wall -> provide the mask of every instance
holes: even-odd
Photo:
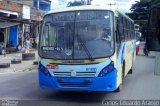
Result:
[[[4,10],[13,11],[11,12],[16,12],[20,13],[22,9],[22,5],[20,4],[19,4],[9,1],[8,2],[4,0],[5,1],[0,1],[0,9]]]
[[[26,5],[31,6],[33,6],[33,1],[31,0],[12,0],[12,2],[14,2]]]

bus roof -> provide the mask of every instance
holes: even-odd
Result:
[[[84,5],[82,6],[78,6],[68,7],[60,9],[56,9],[52,11],[51,10],[48,14],[56,13],[65,12],[72,11],[87,10],[109,10],[114,12],[116,16],[120,13],[121,14],[126,18],[134,23],[134,21],[126,15],[123,13],[122,13],[115,8],[114,8],[111,6],[98,6],[88,5]]]
[[[114,12],[114,10],[109,6],[110,7],[104,6],[106,7],[102,6],[95,6],[89,5],[86,5],[82,6],[78,6],[68,7],[61,9],[56,9],[52,11],[51,11],[47,14],[56,13],[63,12],[72,11],[85,10],[110,10]]]
[[[126,18],[134,23],[134,21],[125,14],[119,11],[118,12]]]

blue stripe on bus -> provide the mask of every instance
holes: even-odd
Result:
[[[125,42],[121,43],[119,54],[117,54],[118,56],[117,62],[117,66],[118,68],[122,65],[124,58],[125,47],[125,43],[123,43]]]
[[[133,40],[132,43],[133,48],[133,52],[136,52],[136,40]]]

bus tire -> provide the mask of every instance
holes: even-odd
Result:
[[[132,68],[131,68],[128,73],[128,74],[132,74],[133,73]]]
[[[0,68],[9,68],[10,67],[10,63],[1,63],[0,66]]]
[[[22,60],[34,60],[35,58],[35,53],[23,53],[22,56]]]
[[[133,54],[132,58],[133,56],[132,61],[132,66],[128,73],[128,74],[132,74],[133,72],[133,66],[134,54]]]
[[[128,73],[131,74],[133,73],[132,68],[131,68]]]
[[[122,84],[118,85],[120,86],[114,91],[116,92],[120,92],[122,88]]]
[[[122,71],[122,82],[125,76],[125,61],[123,62]]]

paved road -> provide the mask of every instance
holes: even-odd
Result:
[[[151,100],[156,99],[156,100],[160,99],[160,76],[158,76],[154,75],[154,64],[155,60],[154,56],[152,56],[146,57],[142,55],[138,55],[136,61],[135,68],[133,74],[129,75],[124,79],[123,88],[121,92],[117,93],[93,92],[62,92],[47,90],[43,90],[39,88],[38,81],[37,71],[29,72],[24,72],[9,74],[1,74],[0,77],[0,99],[24,100],[49,100],[49,102],[45,101],[38,101],[36,102],[37,106],[43,105],[46,103],[50,104],[50,106],[57,105],[65,106],[66,105],[74,106],[76,105],[80,106],[83,105],[87,106],[92,105],[101,105],[103,100],[133,100],[131,99],[138,100],[147,99]],[[25,101],[25,103],[29,106],[29,103],[33,103],[33,101]]]

